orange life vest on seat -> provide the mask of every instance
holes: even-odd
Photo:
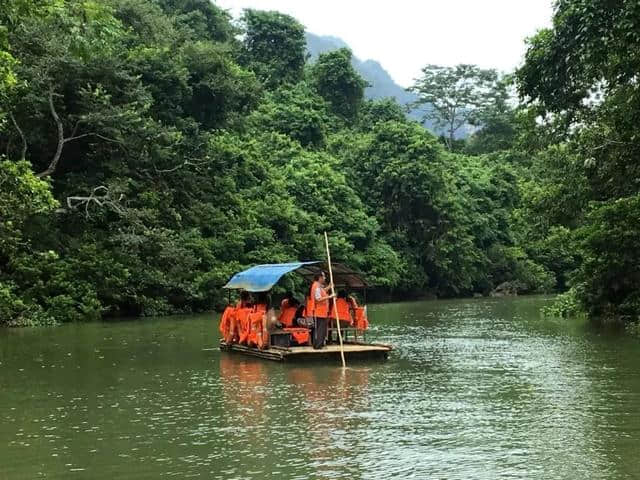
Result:
[[[347,300],[343,298],[337,298],[336,300],[337,316],[335,311],[333,309],[333,303],[331,306],[331,313],[330,317],[333,319],[339,319],[340,321],[347,322],[352,325],[353,323],[353,318],[351,312],[351,306]]]
[[[328,317],[329,307],[328,295],[327,295],[319,281],[314,281],[311,286],[310,293],[307,299],[305,311],[305,315],[308,317],[315,317],[324,318]],[[321,300],[315,300],[315,292],[317,288],[320,288],[321,294]]]
[[[305,328],[284,328],[284,331],[290,333],[293,341],[298,345],[310,345],[311,339],[310,333],[309,329]]]

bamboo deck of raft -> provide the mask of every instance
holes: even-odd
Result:
[[[273,346],[263,350],[253,347],[249,347],[244,345],[234,344],[230,345],[221,340],[220,345],[221,350],[252,356],[274,361],[324,360],[340,360],[340,346],[335,344],[327,345],[321,349],[315,349],[310,346],[277,347]],[[388,345],[378,344],[354,343],[344,343],[344,354],[346,358],[355,359],[386,359],[392,347]]]

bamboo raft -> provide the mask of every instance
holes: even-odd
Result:
[[[321,349],[315,349],[310,346],[302,346],[282,347],[272,346],[263,350],[253,347],[236,344],[227,344],[222,340],[220,343],[220,350],[252,356],[274,361],[281,361],[332,360],[340,360],[340,345],[334,344],[327,345]],[[351,359],[387,359],[392,347],[388,345],[350,342],[344,342],[344,357]]]
[[[292,345],[292,333],[287,328],[274,330],[269,333],[270,337],[269,346],[263,349],[232,343],[220,342],[220,350],[275,361],[320,360],[339,361],[345,366],[345,358],[356,359],[386,359],[393,347],[383,344],[367,343],[364,336],[368,326],[366,306],[359,306],[354,297],[350,303],[345,296],[339,298],[344,302],[342,315],[339,310],[335,286],[350,289],[363,289],[366,295],[367,283],[361,274],[345,265],[331,262],[328,238],[326,231],[324,237],[327,256],[327,262],[312,261],[257,265],[237,273],[224,285],[225,289],[259,293],[270,292],[283,276],[295,272],[300,275],[313,286],[318,279],[324,277],[324,268],[329,270],[331,295],[324,299],[333,299],[332,316],[327,309],[324,315],[333,319],[336,328],[328,328],[328,344],[320,349],[315,349],[308,345],[297,345],[310,343],[309,337],[295,338],[295,345]],[[230,326],[221,320],[220,331],[226,339],[241,337],[236,324],[232,332]],[[251,340],[251,332],[259,332],[264,334],[265,324],[250,331],[244,330],[252,344],[260,344],[262,337]],[[311,309],[308,319],[315,316],[314,307],[307,304],[303,310]],[[265,308],[270,302],[262,300],[261,305]],[[340,322],[346,322],[351,327],[343,328]],[[327,288],[321,281],[319,284],[326,292]],[[232,307],[230,296],[228,308],[240,308]],[[349,312],[344,313],[345,304]],[[347,340],[350,332],[353,338]],[[287,320],[291,322],[295,319],[291,317]],[[243,321],[248,322],[246,314]],[[338,333],[335,340],[333,333]],[[295,315],[299,314],[296,307]]]

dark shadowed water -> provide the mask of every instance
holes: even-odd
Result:
[[[212,315],[126,322],[69,325],[58,328],[0,331],[0,479],[151,479],[163,477],[222,479],[390,478],[479,479],[513,478],[586,479],[640,479],[640,339],[595,330],[582,322],[541,319],[538,309],[550,300],[538,297],[503,300],[490,299],[408,303],[369,306],[373,329],[369,337],[396,346],[388,362],[354,364],[345,371],[336,366],[284,365],[202,349],[218,343]]]

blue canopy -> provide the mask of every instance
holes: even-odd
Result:
[[[297,262],[278,264],[265,264],[255,266],[241,272],[235,274],[223,288],[232,289],[242,289],[251,292],[262,292],[270,290],[285,274],[295,271],[310,280],[315,274],[326,269],[327,265],[326,262],[314,261],[307,262]],[[368,286],[360,274],[341,264],[336,264],[332,262],[332,269],[334,277],[334,282],[336,286],[347,286],[357,288],[362,288]]]

